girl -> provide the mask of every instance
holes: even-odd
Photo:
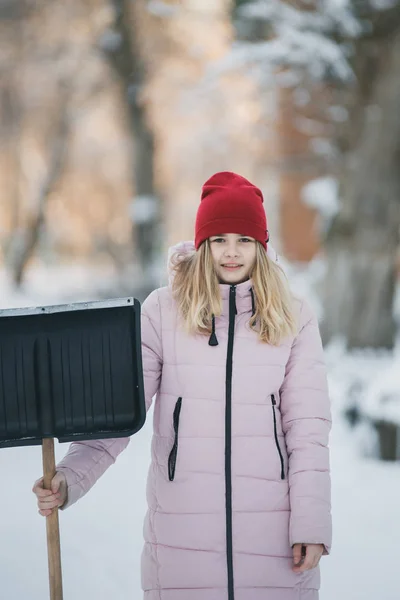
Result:
[[[321,555],[330,553],[331,539],[330,490],[328,442],[331,420],[323,353],[317,322],[306,303],[292,297],[268,246],[268,235],[262,192],[243,177],[224,171],[206,181],[196,219],[194,244],[184,243],[175,248],[170,259],[170,286],[153,291],[142,305],[142,346],[147,409],[156,394],[151,462],[147,487],[148,511],[144,527],[145,544],[142,556],[142,583],[145,600],[317,600],[320,581],[318,565]],[[34,486],[41,515],[47,516],[55,506],[69,507],[85,494],[127,445],[128,438],[73,443],[58,467],[51,491],[44,490],[40,479]]]

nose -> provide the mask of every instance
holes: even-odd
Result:
[[[230,258],[237,257],[239,254],[237,246],[235,242],[227,242],[224,254],[225,254],[225,256]]]

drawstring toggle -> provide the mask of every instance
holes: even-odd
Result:
[[[212,314],[212,332],[208,342],[210,346],[217,346],[218,344],[218,340],[216,336],[215,327],[215,316],[216,315]]]

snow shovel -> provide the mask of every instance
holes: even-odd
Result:
[[[131,436],[143,426],[146,417],[141,350],[140,303],[134,298],[119,299],[34,308],[0,310],[0,448],[42,444],[44,486],[47,490],[55,473],[54,438],[64,442]],[[58,510],[54,510],[46,519],[50,596],[50,600],[63,600]]]

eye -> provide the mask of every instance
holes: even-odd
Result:
[[[241,240],[239,241],[243,242],[247,243],[247,242],[249,243],[253,241],[254,240],[252,240],[248,238],[243,237],[239,239]]]
[[[211,243],[215,243],[214,242],[220,243],[225,241],[224,238],[215,238],[211,240]]]

